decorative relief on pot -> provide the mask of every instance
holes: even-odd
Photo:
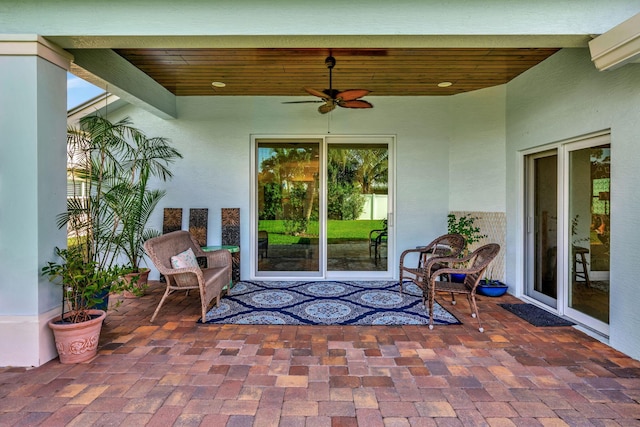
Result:
[[[88,337],[79,340],[75,340],[70,342],[56,343],[56,347],[58,351],[59,355],[67,355],[71,354],[76,355],[81,355],[86,352],[96,350],[98,345],[99,339],[99,334]]]

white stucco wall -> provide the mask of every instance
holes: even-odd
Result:
[[[515,267],[522,258],[522,250],[518,248],[519,234],[519,198],[522,194],[519,177],[518,151],[611,128],[612,164],[611,212],[610,345],[635,358],[640,358],[640,312],[637,308],[638,291],[637,278],[640,274],[640,265],[637,261],[637,255],[640,251],[640,232],[637,213],[640,206],[640,175],[637,168],[640,161],[638,146],[640,129],[640,65],[632,64],[611,72],[598,72],[593,65],[587,49],[565,49],[512,81],[507,88],[507,181],[508,245],[515,249],[507,254],[507,280],[521,280]]]
[[[452,123],[449,151],[450,158],[449,181],[449,211],[505,212],[505,124],[506,116],[505,112],[506,84],[451,97],[450,112]]]

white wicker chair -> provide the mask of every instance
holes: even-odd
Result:
[[[218,305],[224,287],[230,285],[232,274],[232,260],[230,252],[226,250],[220,250],[208,252],[204,252],[190,233],[186,231],[181,230],[165,234],[148,240],[144,244],[145,250],[158,270],[166,279],[166,290],[151,319],[152,323],[165,300],[172,292],[185,290],[198,289],[200,293],[202,320],[204,321],[208,306],[214,298]],[[190,248],[194,251],[196,257],[206,257],[206,268],[194,267],[173,269],[170,258]]]

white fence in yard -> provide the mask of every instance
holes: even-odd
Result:
[[[358,219],[365,220],[371,220],[386,219],[388,212],[388,195],[368,194],[362,195],[366,200],[362,213]]]

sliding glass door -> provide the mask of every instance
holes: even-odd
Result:
[[[567,253],[568,286],[566,304],[566,313],[574,318],[602,330],[609,322],[609,263],[610,257],[609,234],[610,212],[611,164],[610,160],[611,148],[609,143],[596,145],[584,143],[568,149],[566,158],[568,199],[569,241],[570,249]]]
[[[525,293],[551,307],[557,308],[558,282],[557,270],[558,242],[558,182],[557,171],[558,159],[557,150],[551,150],[529,156],[527,162],[528,194],[527,199],[528,210],[527,219],[527,264],[528,278]]]
[[[560,144],[552,150],[531,154],[526,157],[526,181],[525,294],[543,304],[572,319],[607,335],[609,320],[609,271],[610,249],[609,242],[611,171],[611,150],[609,135],[605,134]]]
[[[386,271],[388,264],[388,191],[389,149],[386,143],[375,144],[344,142],[328,144],[327,181],[327,270],[347,272],[352,271]]]
[[[321,254],[319,227],[320,203],[320,140],[262,140],[257,143],[256,151],[257,157],[256,185],[257,195],[257,228],[254,243],[258,260],[257,267],[259,272],[295,272],[299,275],[319,275]]]
[[[390,162],[392,137],[351,137],[327,136],[319,138],[256,138],[254,142],[255,151],[254,182],[254,226],[252,240],[253,272],[256,277],[362,277],[362,271],[371,277],[389,277],[391,268],[389,257],[393,244],[393,234]]]

